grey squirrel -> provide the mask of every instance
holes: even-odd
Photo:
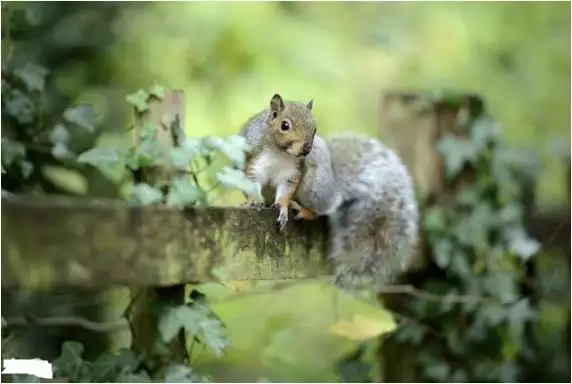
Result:
[[[313,101],[306,103],[284,100],[277,93],[271,99],[269,107],[251,117],[242,127],[240,134],[245,137],[252,149],[247,155],[245,173],[262,186],[263,202],[251,199],[247,205],[273,205],[279,208],[279,215],[276,222],[277,230],[282,231],[287,225],[289,207],[297,211],[296,219],[310,220],[322,215],[328,216],[330,231],[329,257],[336,265],[334,280],[337,286],[346,289],[358,289],[372,283],[379,288],[392,282],[409,268],[414,259],[418,241],[419,214],[412,181],[409,172],[397,155],[378,140],[353,134],[334,134],[326,140],[317,135],[317,125],[312,113]]]

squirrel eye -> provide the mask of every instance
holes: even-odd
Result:
[[[284,131],[286,131],[290,129],[290,124],[286,121],[282,121],[281,125],[281,129]]]
[[[278,113],[275,111],[272,112],[272,117],[275,118],[277,117]]]

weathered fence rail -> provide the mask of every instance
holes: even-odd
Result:
[[[160,206],[133,207],[123,201],[61,197],[13,196],[2,196],[2,287],[24,286],[34,288],[47,288],[59,286],[103,287],[116,285],[131,286],[164,286],[189,282],[214,281],[212,270],[224,267],[225,276],[233,280],[309,278],[329,273],[329,268],[323,257],[327,246],[327,223],[323,219],[312,223],[291,221],[285,233],[280,235],[274,231],[275,210],[215,207],[204,209],[188,209],[183,211]]]

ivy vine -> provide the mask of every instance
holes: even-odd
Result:
[[[500,125],[482,108],[475,111],[456,131],[445,135],[436,146],[443,159],[446,180],[453,193],[446,202],[440,201],[427,208],[422,228],[426,235],[433,271],[430,279],[418,288],[441,300],[413,297],[405,309],[407,316],[418,320],[401,325],[393,336],[399,343],[406,343],[417,347],[417,363],[424,380],[435,382],[483,382],[488,381],[513,382],[521,379],[522,363],[531,357],[530,339],[526,335],[525,329],[536,320],[533,299],[521,288],[527,284],[526,265],[540,250],[540,244],[525,232],[524,217],[527,194],[537,171],[534,159],[512,151],[501,138]],[[442,104],[451,100],[441,99]]]

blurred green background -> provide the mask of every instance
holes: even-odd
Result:
[[[419,89],[454,88],[481,94],[513,144],[539,151],[543,171],[538,186],[538,205],[554,205],[566,199],[564,168],[555,146],[569,152],[570,134],[570,4],[565,2],[396,3],[254,2],[183,2],[117,3],[34,4],[26,8],[25,16],[37,29],[9,43],[3,38],[3,55],[7,44],[27,46],[26,50],[15,50],[15,60],[33,60],[51,69],[49,84],[68,102],[87,102],[94,105],[104,131],[99,145],[124,145],[131,112],[124,95],[156,83],[185,91],[187,106],[186,133],[193,136],[234,134],[250,115],[267,106],[272,94],[278,92],[287,99],[313,100],[319,131],[324,135],[334,132],[353,131],[379,136],[380,93],[385,89]],[[202,367],[220,379],[312,381],[335,380],[332,363],[355,345],[327,333],[327,327],[345,313],[373,311],[354,301],[338,297],[327,285],[304,283],[279,293],[269,293],[214,306],[228,325],[235,348],[225,360],[227,369],[205,357]],[[206,292],[223,297],[220,287],[209,287]],[[238,198],[225,203],[238,203]]]

